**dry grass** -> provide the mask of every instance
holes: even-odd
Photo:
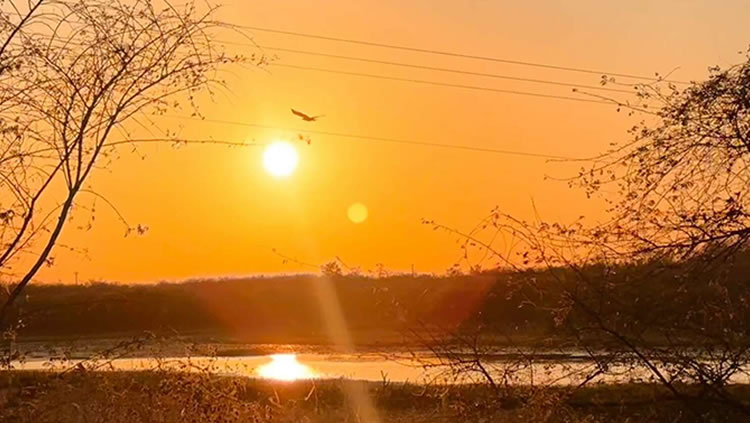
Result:
[[[16,372],[0,373],[0,421],[28,423],[63,422],[305,422],[362,422],[359,410],[351,406],[347,395],[358,382],[344,381],[303,381],[292,383],[273,382],[196,373],[158,372],[77,372],[64,375],[40,372]],[[363,386],[378,411],[381,422],[538,422],[561,423],[597,422],[618,423],[651,422],[740,421],[727,410],[707,405],[703,421],[683,410],[681,403],[674,401],[659,387],[647,385],[625,385],[592,387],[573,392],[560,389],[533,390],[525,388],[514,388],[498,393],[485,386],[444,387],[386,383],[370,383]],[[737,387],[747,394],[748,387]]]

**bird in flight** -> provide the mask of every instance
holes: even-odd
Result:
[[[322,117],[325,115],[311,116],[301,112],[291,108],[291,112],[295,115],[299,117],[303,120],[309,122],[313,122],[317,120],[317,119]]]

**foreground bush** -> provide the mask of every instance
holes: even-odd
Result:
[[[303,381],[287,383],[218,376],[206,373],[156,372],[72,372],[63,375],[43,372],[5,372],[0,375],[0,421],[7,422],[275,422],[364,422],[361,411],[350,400],[351,393],[364,392],[374,407],[380,422],[495,422],[608,422],[710,422],[741,421],[729,411],[706,404],[701,416],[686,412],[661,388],[651,385],[612,385],[587,388],[581,390],[512,388],[500,394],[485,386],[466,386],[454,387],[380,383],[365,384],[345,381]],[[750,397],[750,387],[735,387],[742,396]]]

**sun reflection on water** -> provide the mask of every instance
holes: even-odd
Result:
[[[298,362],[295,354],[275,354],[270,356],[271,362],[265,364],[260,366],[256,369],[256,373],[263,378],[284,381],[293,381],[303,379],[311,379],[316,377],[315,373],[307,366]]]

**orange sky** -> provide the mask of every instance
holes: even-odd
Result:
[[[55,265],[38,275],[45,282],[102,279],[127,282],[311,270],[284,262],[270,251],[274,248],[308,263],[323,263],[336,256],[370,270],[378,262],[390,268],[441,272],[453,263],[459,252],[452,238],[419,224],[424,217],[461,228],[470,227],[493,207],[530,219],[533,200],[542,217],[551,220],[600,215],[600,206],[559,182],[545,181],[544,175],[569,176],[578,165],[548,163],[544,159],[404,145],[313,135],[311,146],[299,145],[300,163],[295,173],[287,179],[275,179],[262,169],[262,147],[236,148],[197,146],[175,149],[165,145],[140,148],[141,155],[123,150],[121,159],[93,176],[90,184],[114,203],[131,224],[142,223],[151,227],[145,236],[124,238],[122,225],[100,200],[97,204],[97,219],[91,231],[77,229],[89,216],[80,208],[63,234],[63,244],[88,250],[86,254],[55,250]],[[534,2],[418,0],[404,1],[274,1],[237,1],[224,7],[222,18],[233,23],[442,50],[635,74],[665,73],[679,66],[674,79],[703,79],[708,65],[737,63],[750,40],[750,10],[745,1],[544,1]],[[586,156],[605,149],[610,141],[626,140],[625,130],[634,120],[608,106],[328,74],[274,67],[265,71],[236,67],[227,74],[230,91],[200,105],[207,118],[328,131],[570,156]],[[597,76],[350,45],[257,32],[251,33],[258,44],[535,78],[597,84]],[[456,75],[280,53],[278,62],[550,94],[571,95],[568,88]],[[260,130],[244,127],[162,118],[155,120],[160,129],[179,129],[184,137],[255,141],[262,143],[294,137],[295,131]],[[347,208],[356,201],[367,206],[370,217],[360,225],[347,219]],[[288,111],[290,107],[326,116],[316,123],[302,122]],[[94,198],[81,195],[81,204],[90,205]]]

